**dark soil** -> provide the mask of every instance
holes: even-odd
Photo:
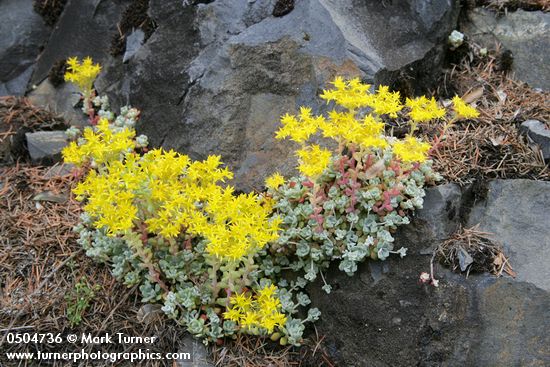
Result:
[[[278,0],[274,7],[272,14],[273,16],[277,17],[281,17],[291,12],[294,8],[294,0]]]
[[[55,25],[61,14],[63,10],[67,0],[35,0],[33,4],[34,10],[43,17],[44,20],[47,25],[51,26]]]
[[[118,26],[120,33],[115,34],[111,43],[110,53],[114,56],[122,55],[124,53],[126,46],[126,37],[135,29],[140,29],[145,33],[144,41],[146,41],[153,33],[156,27],[155,22],[148,16],[149,0],[134,0],[124,12]]]
[[[503,73],[507,73],[512,70],[511,69],[513,64],[514,58],[512,51],[508,50],[504,50],[499,56],[497,60],[497,70]]]
[[[495,255],[489,246],[491,245],[489,240],[485,239],[486,246],[480,246],[479,248],[467,250],[468,254],[472,257],[473,261],[467,271],[469,273],[489,273],[493,272]],[[440,262],[444,265],[451,268],[454,272],[461,273],[461,271],[458,257],[446,258],[441,257]],[[455,245],[460,246],[459,242]]]
[[[48,74],[48,78],[54,87],[57,87],[64,83],[65,79],[64,78],[64,74],[65,74],[67,70],[67,66],[66,59],[62,59],[53,64],[53,65]]]

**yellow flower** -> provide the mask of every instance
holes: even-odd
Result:
[[[273,190],[277,190],[277,188],[285,183],[284,177],[277,172],[265,179],[266,187]]]
[[[459,97],[455,96],[452,100],[453,104],[453,108],[455,112],[457,115],[457,117],[467,119],[476,118],[479,116],[479,112],[473,107],[472,107]]]
[[[65,162],[74,164],[80,166],[86,162],[92,160],[97,164],[101,164],[120,160],[125,154],[134,150],[135,146],[135,131],[127,128],[120,129],[116,132],[112,131],[112,127],[107,119],[101,118],[96,127],[96,131],[90,127],[85,128],[83,135],[83,139],[81,143],[72,142],[61,151]]]
[[[271,212],[271,206],[263,205],[263,201],[253,193],[234,196],[231,188],[222,189],[216,186],[211,188],[212,194],[205,200],[204,211],[210,220],[199,228],[195,224],[190,228],[191,232],[201,236],[208,240],[206,247],[207,252],[220,258],[232,261],[240,259],[249,255],[253,255],[260,250],[269,242],[278,239],[278,226],[280,222],[276,220],[270,220]]]
[[[315,134],[319,126],[324,120],[324,116],[313,116],[311,113],[311,108],[307,107],[300,107],[300,113],[297,117],[293,115],[286,114],[280,118],[283,126],[276,132],[276,139],[283,139],[288,137],[297,142],[302,143],[308,140],[311,135]]]
[[[89,97],[92,91],[94,81],[101,70],[101,66],[98,64],[93,64],[92,58],[86,57],[81,64],[76,57],[72,57],[67,60],[67,71],[64,76],[65,81],[71,82],[77,85],[85,96]]]
[[[329,113],[329,123],[322,124],[323,134],[324,136],[334,138],[337,140],[343,139],[347,143],[354,142],[357,140],[357,136],[361,127],[360,123],[356,120],[354,112],[339,112],[334,110]]]
[[[102,228],[106,230],[108,235],[113,236],[132,230],[134,226],[134,222],[138,217],[138,210],[134,203],[135,195],[133,191],[128,189],[123,183],[127,174],[134,175],[132,168],[122,168],[117,165],[105,167],[105,172],[101,174],[91,170],[85,180],[77,185],[73,191],[77,195],[76,199],[80,201],[87,199],[84,209],[94,220],[94,226],[97,228]]]
[[[403,107],[400,102],[400,96],[399,92],[390,92],[388,86],[382,86],[382,85],[378,87],[377,93],[372,96],[373,97],[368,105],[373,109],[376,114],[380,115],[387,114],[392,118],[396,118],[398,113]]]
[[[299,163],[298,169],[302,174],[309,178],[313,178],[319,175],[326,169],[329,164],[331,160],[332,155],[330,151],[322,148],[318,145],[312,145],[296,151],[296,153],[300,160],[300,165]]]
[[[355,110],[362,107],[368,106],[372,99],[372,96],[369,92],[370,85],[361,83],[361,81],[357,78],[346,81],[344,81],[342,77],[336,77],[331,84],[336,88],[331,90],[324,90],[320,97],[328,102],[334,101],[339,105],[349,110]]]
[[[410,108],[409,116],[412,120],[416,122],[424,122],[429,121],[433,119],[441,118],[445,116],[445,109],[439,108],[434,98],[429,99],[423,96],[413,99],[406,98],[406,106]]]
[[[249,328],[256,326],[258,326],[259,320],[259,316],[256,312],[250,311],[242,315],[240,319],[240,323],[242,327]]]
[[[252,302],[253,302],[252,298],[244,293],[240,293],[242,294],[237,294],[231,297],[230,302],[230,303],[235,305],[235,308],[245,312],[249,310],[252,306]]]
[[[258,292],[258,296],[260,299],[263,298],[272,298],[275,293],[277,289],[278,288],[274,285],[272,284],[270,285],[265,287]]]
[[[286,322],[287,318],[285,314],[281,312],[282,307],[279,299],[276,295],[278,288],[274,285],[270,285],[259,290],[255,296],[253,297],[244,293],[234,295],[230,297],[230,304],[235,305],[223,314],[225,318],[235,321],[238,319],[240,325],[244,328],[250,328],[255,327],[264,329],[268,334],[272,333],[277,326],[282,327]]]
[[[364,118],[359,130],[356,140],[354,141],[361,146],[368,148],[384,148],[388,146],[387,140],[383,134],[384,132],[384,123],[373,116],[374,115],[369,114],[364,117]]]
[[[393,143],[393,150],[394,154],[404,162],[424,162],[427,158],[427,153],[430,148],[430,144],[423,142],[418,139],[414,137],[409,135],[403,140],[399,140]]]
[[[239,309],[235,308],[232,308],[227,311],[223,313],[224,318],[227,319],[237,322],[239,321],[243,314],[241,313]]]
[[[69,143],[69,145],[64,148],[63,147],[62,154],[65,162],[74,164],[77,166],[81,166],[83,163],[83,161],[86,157],[82,155],[81,151],[75,141]]]

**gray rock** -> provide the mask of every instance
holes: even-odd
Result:
[[[478,342],[472,349],[472,355],[474,362],[470,365],[481,366],[550,366],[550,319],[549,315],[550,305],[550,294],[527,283],[515,282],[503,279],[488,282],[487,287],[480,287],[474,300],[479,307],[480,322],[483,326],[479,327]]]
[[[75,167],[73,164],[63,163],[59,163],[54,165],[44,174],[44,178],[47,179],[58,178],[71,174]]]
[[[550,161],[550,131],[545,124],[537,120],[527,120],[521,124],[520,129],[526,133],[528,137],[540,147],[544,161]]]
[[[53,192],[48,190],[48,191],[41,192],[34,196],[33,199],[35,201],[44,201],[62,204],[66,202],[68,199],[68,195],[66,194],[57,194]]]
[[[159,26],[147,41],[125,65],[120,59],[111,58],[103,64],[103,71],[96,82],[96,86],[100,92],[108,94],[112,105],[116,108],[130,103],[142,111],[141,121],[138,127],[139,133],[147,134],[152,145],[157,146],[161,145],[167,135],[175,134],[175,126],[182,123],[182,103],[191,82],[184,71],[198,51],[198,41],[193,21],[195,7],[183,5],[181,1],[166,1],[160,2],[150,1],[149,15]]]
[[[462,25],[462,29],[471,39],[489,48],[494,48],[497,42],[501,43],[504,48],[512,51],[514,59],[512,69],[515,73],[516,77],[534,87],[550,91],[550,57],[547,50],[550,49],[550,14],[539,11],[528,11],[518,10],[501,16],[483,8],[475,8],[467,13],[466,21]]]
[[[461,210],[463,199],[462,189],[457,185],[452,183],[428,188],[424,200],[423,209],[415,212],[414,225],[400,227],[397,233],[397,238],[404,242],[405,247],[420,243],[422,244],[424,253],[431,253],[436,246],[456,231],[461,223]]]
[[[45,79],[35,88],[28,94],[28,98],[33,105],[42,107],[55,113],[62,114],[68,125],[85,126],[89,124],[87,118],[83,113],[81,108],[77,106],[81,98],[78,88],[73,83],[65,83],[58,87],[54,87],[48,79]]]
[[[469,221],[470,226],[480,224],[479,229],[493,234],[493,238],[502,244],[513,268],[517,273],[517,280],[531,283],[540,288],[550,291],[550,268],[547,264],[550,260],[550,210],[550,182],[546,182],[526,180],[496,180],[490,183],[487,200],[476,205],[472,210]]]
[[[0,84],[0,95],[15,95],[19,96],[24,95],[27,89],[29,81],[31,77],[34,67],[32,64],[17,76],[10,80]]]
[[[157,321],[162,320],[164,314],[162,310],[162,306],[157,304],[145,304],[140,307],[137,313],[136,317],[138,321],[144,324],[148,324]]]
[[[127,36],[126,41],[126,47],[125,52],[123,56],[123,63],[127,62],[132,58],[142,45],[144,41],[145,37],[145,33],[141,29],[137,29],[132,32]]]
[[[183,358],[175,362],[178,367],[215,367],[208,357],[208,352],[206,348],[202,342],[192,337],[191,335],[187,334],[182,342],[183,346],[178,352],[183,354],[184,353],[189,353],[191,358]]]
[[[484,274],[465,277],[435,264],[435,277],[440,280],[438,288],[422,284],[418,280],[420,272],[429,271],[431,255],[424,252],[425,245],[419,233],[402,231],[396,239],[396,246],[408,246],[408,253],[404,258],[392,257],[382,263],[368,262],[360,266],[357,274],[353,278],[333,267],[324,277],[333,288],[329,297],[321,289],[322,283],[312,285],[309,290],[313,305],[321,310],[322,316],[316,327],[318,334],[326,337],[325,342],[328,351],[338,365],[353,367],[420,366],[550,366],[550,335],[547,331],[550,326],[550,293],[547,287],[536,279],[497,278]],[[547,263],[550,255],[543,247],[550,248],[547,241],[550,236],[548,215],[543,211],[548,205],[550,183],[517,180],[513,181],[495,181],[490,187],[487,203],[478,203],[470,215],[471,220],[480,215],[486,219],[483,223],[496,223],[496,239],[501,240],[515,233],[524,240],[517,243],[517,248],[526,248],[531,262],[522,265],[515,253],[510,253],[512,265],[518,274],[540,272],[541,278],[550,279],[548,272],[537,263]],[[449,199],[459,208],[470,202],[468,191],[463,192],[461,200],[454,184],[428,190],[426,205],[408,227],[418,227],[426,238],[433,238],[434,233],[444,233],[452,228],[436,228],[439,222],[442,227],[449,226],[448,220],[441,220]],[[435,208],[435,213],[430,220],[430,214]]]
[[[67,138],[64,131],[39,131],[37,132],[27,133],[25,134],[27,142],[28,151],[30,156],[33,161],[45,164],[50,164],[61,160],[61,151],[67,144]]]
[[[420,88],[428,86],[437,73],[447,36],[455,27],[458,1],[436,0],[428,4],[423,1],[395,4],[382,4],[373,0],[360,3],[351,1],[307,0],[297,2],[292,12],[282,17],[272,17],[274,1],[220,0],[209,3],[185,6],[181,1],[170,0],[162,3],[150,2],[149,16],[159,25],[155,32],[125,66],[118,60],[110,60],[96,86],[111,97],[114,105],[131,104],[142,110],[142,118],[138,126],[139,133],[147,133],[153,146],[162,145],[188,154],[194,159],[202,159],[211,154],[221,154],[224,161],[237,173],[233,184],[239,189],[261,188],[265,177],[277,170],[283,173],[291,173],[295,163],[292,144],[273,140],[280,116],[287,112],[295,112],[301,104],[311,105],[317,113],[326,107],[318,98],[319,89],[327,87],[327,82],[336,75],[359,76],[372,81],[391,83],[404,71],[417,77],[415,82]],[[423,67],[430,72],[419,72]]]
[[[395,84],[405,74],[415,78],[415,84],[405,88],[413,92],[431,86],[439,68],[448,34],[455,28],[459,2],[455,0],[412,1],[405,3],[383,3],[373,0],[363,2],[326,0],[304,0],[296,3],[293,11],[282,17],[271,16],[275,0],[220,0],[206,3],[172,0],[150,3],[148,14],[158,27],[143,45],[137,32],[124,58],[111,58],[107,53],[122,11],[129,0],[112,2],[92,0],[79,1],[69,0],[44,52],[39,59],[33,81],[38,84],[57,60],[70,56],[91,56],[103,65],[103,73],[95,83],[99,91],[108,94],[114,107],[130,104],[142,110],[142,118],[138,125],[139,133],[147,134],[152,145],[173,148],[188,154],[194,159],[202,159],[211,154],[221,154],[224,160],[236,173],[235,186],[239,189],[261,188],[265,177],[277,170],[283,173],[291,173],[295,164],[292,143],[275,141],[273,137],[281,114],[296,111],[300,105],[309,104],[319,113],[326,106],[318,100],[318,93],[335,75],[356,76],[375,82]],[[53,102],[66,111],[72,114],[71,108]],[[66,96],[53,97],[53,101],[64,101]]]
[[[33,11],[33,0],[3,0],[0,5],[0,95],[24,95],[26,90],[34,68],[35,61],[40,52],[41,47],[47,39],[49,32],[48,28],[38,14]]]
[[[99,0],[68,0],[45,49],[38,59],[32,79],[32,84],[38,84],[46,78],[51,68],[57,61],[75,56],[82,58],[88,56],[92,57],[94,62],[105,63],[108,58],[112,38],[117,32],[117,24],[120,20],[122,13],[131,2],[130,0],[105,1]]]

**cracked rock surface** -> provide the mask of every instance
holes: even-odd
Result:
[[[550,47],[550,13],[539,11],[529,11],[519,10],[507,13],[501,16],[496,16],[492,11],[481,8],[477,8],[468,12],[467,16],[461,25],[464,32],[476,42],[488,48],[495,48],[496,44],[500,43],[504,49],[508,49],[512,52],[514,59],[512,67],[516,77],[533,87],[550,91],[550,57],[548,51]]]
[[[90,56],[102,64],[103,71],[96,83],[97,91],[110,96],[114,108],[130,104],[143,111],[137,132],[147,134],[152,145],[175,149],[190,155],[194,159],[202,159],[211,154],[219,154],[235,173],[234,185],[240,190],[261,189],[265,177],[276,171],[289,175],[294,167],[293,145],[287,142],[278,142],[273,139],[281,114],[296,112],[301,105],[311,105],[315,113],[321,113],[325,107],[316,96],[334,76],[359,77],[366,81],[391,85],[407,93],[419,93],[433,85],[441,67],[448,34],[456,27],[459,2],[455,0],[392,2],[345,0],[302,0],[294,2],[283,11],[275,11],[277,0],[150,1],[146,16],[155,24],[150,37],[126,45],[128,57],[112,56],[109,52],[113,38],[122,36],[116,30],[131,0],[69,0],[35,66],[31,82],[42,90],[51,90],[44,80],[54,63],[69,56]],[[73,122],[78,123],[77,112],[64,102],[72,97],[67,89],[59,87],[56,96],[48,99],[51,108],[66,114]]]
[[[450,184],[428,189],[424,209],[418,211],[411,224],[400,228],[396,237],[396,245],[409,248],[404,258],[392,257],[383,262],[366,261],[354,277],[349,277],[335,266],[324,278],[334,289],[328,297],[321,289],[322,284],[313,284],[310,288],[312,303],[321,309],[322,317],[316,326],[319,335],[326,335],[326,344],[334,359],[342,366],[504,366],[550,366],[550,316],[550,275],[544,260],[550,258],[550,236],[548,208],[550,204],[550,183],[525,180],[496,180],[488,183],[486,199],[473,200],[471,190]],[[491,232],[495,240],[501,243],[517,275],[516,280],[509,277],[498,278],[485,274],[466,276],[452,272],[435,263],[435,276],[440,280],[438,288],[418,283],[420,271],[429,271],[431,254],[426,248],[451,235],[457,229],[460,219],[470,226],[480,223],[480,230]],[[469,207],[474,200],[473,211],[463,216],[458,215],[463,204]]]
[[[218,0],[205,3],[176,1],[150,2],[149,14],[158,28],[125,65],[118,59],[111,59],[104,67],[105,72],[97,84],[101,92],[105,92],[119,104],[130,103],[142,110],[142,120],[137,129],[148,135],[152,144],[185,152],[195,159],[202,159],[211,154],[221,154],[224,160],[235,172],[235,187],[244,190],[261,187],[266,176],[277,170],[289,174],[294,164],[291,144],[273,140],[280,115],[294,112],[302,105],[311,105],[316,113],[324,110],[316,95],[336,75],[359,77],[371,81],[391,84],[405,72],[416,78],[415,89],[430,87],[441,63],[446,38],[455,26],[459,2],[446,0],[401,2],[397,4],[363,1],[302,0],[297,2],[289,13],[276,17],[272,16],[275,0]]]
[[[33,0],[2,0],[0,6],[0,96],[7,95],[22,95],[26,93],[27,85],[33,72],[35,60],[39,53],[42,45],[47,39],[49,32],[41,17],[33,10]]]

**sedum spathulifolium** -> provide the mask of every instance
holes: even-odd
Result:
[[[277,173],[266,180],[267,193],[236,194],[228,182],[234,174],[221,163],[221,157],[213,155],[202,161],[193,161],[186,155],[162,149],[149,149],[146,135],[136,136],[135,126],[140,114],[136,108],[123,107],[118,115],[111,111],[107,97],[94,95],[93,80],[99,69],[89,60],[81,64],[70,58],[70,80],[82,88],[83,98],[89,101],[89,108],[83,109],[93,125],[81,131],[72,127],[66,134],[74,140],[63,151],[65,162],[74,164],[81,179],[73,190],[76,199],[84,203],[81,223],[75,228],[79,233],[79,242],[90,256],[111,266],[113,275],[129,287],[138,286],[144,303],[161,303],[164,312],[206,343],[241,333],[266,336],[283,344],[301,345],[306,323],[316,321],[321,315],[315,307],[304,311],[312,303],[303,288],[336,261],[341,269],[351,275],[364,258],[383,259],[393,252],[405,255],[405,248],[394,251],[392,233],[397,226],[408,223],[407,213],[422,206],[423,186],[437,179],[427,158],[428,144],[413,136],[417,124],[446,114],[432,99],[407,100],[408,114],[412,122],[411,133],[401,141],[386,135],[381,117],[402,115],[404,109],[397,94],[382,86],[374,95],[368,92],[369,87],[356,80],[347,81],[337,78],[334,82],[335,89],[325,91],[321,97],[338,105],[328,116],[313,116],[309,108],[302,108],[298,116],[284,115],[277,138],[289,137],[300,144],[298,152],[300,176],[287,179]],[[338,149],[331,151],[308,142],[316,134],[336,141]],[[450,123],[464,113],[472,115],[471,107],[455,100],[456,112]],[[287,279],[288,269],[298,273]],[[325,284],[324,289],[329,293],[331,285]]]
[[[298,115],[285,114],[281,119],[282,127],[275,133],[278,139],[289,138],[300,145],[296,152],[300,175],[286,180],[277,172],[266,180],[269,195],[275,202],[275,215],[282,219],[282,230],[278,239],[269,246],[273,267],[290,269],[299,275],[290,283],[299,288],[321,276],[324,290],[330,294],[331,288],[323,274],[334,261],[340,270],[351,276],[356,272],[358,264],[368,258],[384,260],[393,253],[405,256],[407,248],[395,249],[393,234],[398,226],[409,223],[409,213],[423,206],[424,186],[440,179],[432,169],[432,161],[427,157],[431,145],[414,136],[419,124],[438,119],[446,119],[445,129],[458,119],[477,117],[477,111],[458,97],[453,98],[453,110],[449,111],[439,106],[434,98],[419,97],[402,103],[398,92],[391,92],[388,87],[380,86],[374,93],[370,92],[370,85],[361,83],[359,79],[344,80],[338,77],[332,82],[333,88],[322,92],[321,97],[334,107],[327,115],[314,115],[309,107],[301,107]],[[386,121],[398,118],[409,123],[409,132],[403,139],[397,139],[386,132]],[[337,148],[329,150],[311,142],[320,138],[330,139]]]
[[[279,290],[269,279],[260,279],[255,257],[267,244],[277,239],[280,220],[272,215],[273,200],[252,193],[236,195],[232,187],[225,183],[234,175],[222,164],[220,156],[213,155],[202,161],[193,161],[186,155],[160,149],[146,149],[147,137],[136,135],[134,127],[140,111],[124,106],[117,117],[110,109],[107,97],[96,97],[91,100],[93,111],[87,110],[90,117],[94,117],[95,125],[85,128],[82,133],[73,128],[66,133],[74,139],[63,151],[64,161],[78,167],[82,179],[73,190],[76,200],[83,202],[82,222],[76,228],[80,235],[79,242],[86,250],[88,255],[111,265],[113,274],[129,286],[139,286],[144,302],[161,302],[165,313],[187,327],[192,334],[203,338],[206,342],[241,333],[286,336],[285,326],[288,319],[278,296]],[[84,99],[92,95],[88,74],[80,76],[79,72],[88,73],[87,69],[71,68],[71,80],[83,89]],[[77,62],[71,59],[71,66]]]

